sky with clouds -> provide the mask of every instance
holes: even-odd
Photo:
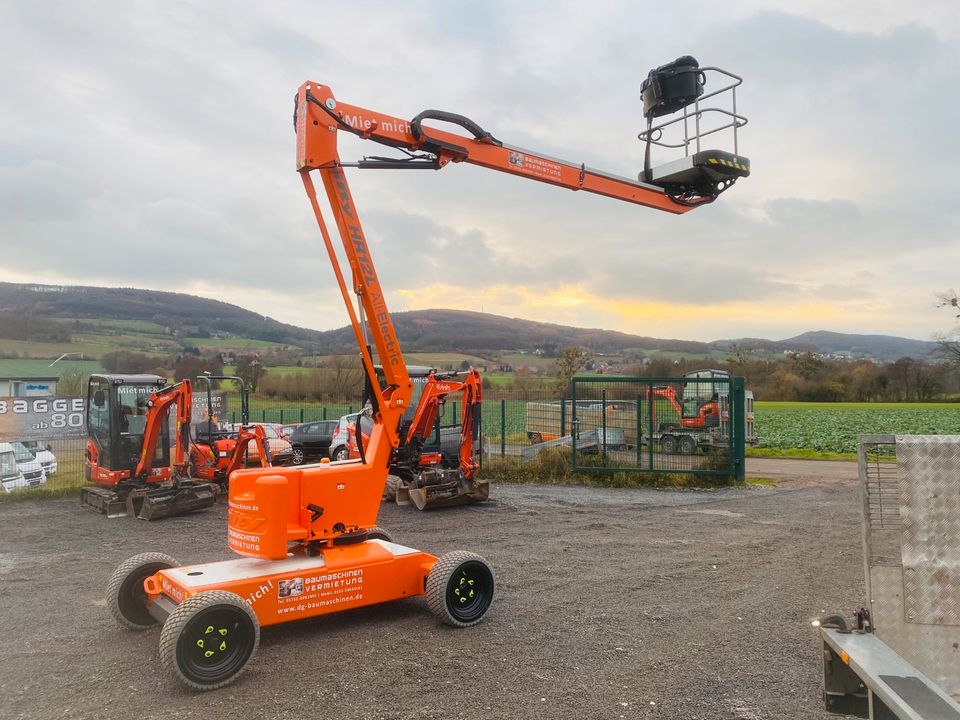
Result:
[[[139,287],[188,292],[231,302],[283,321],[321,330],[348,322],[293,162],[292,95],[306,79],[329,85],[340,100],[407,118],[430,106],[467,115],[505,142],[634,178],[643,165],[641,81],[649,69],[686,53],[744,76],[737,104],[750,121],[739,142],[754,171],[715,203],[679,217],[460,164],[435,172],[347,171],[391,310],[454,308],[653,336],[705,340],[748,336],[781,339],[812,328],[927,338],[950,327],[950,314],[935,307],[935,293],[960,285],[960,212],[955,192],[953,123],[960,114],[960,15],[954,2],[738,2],[734,3],[558,2],[43,2],[4,0],[0,10],[0,281]],[[351,160],[384,148],[344,137],[340,156]]]

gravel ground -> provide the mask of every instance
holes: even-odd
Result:
[[[102,593],[113,569],[129,555],[156,549],[189,563],[227,558],[222,505],[200,515],[154,523],[103,518],[69,500],[0,503],[0,526],[6,539],[0,558],[0,717],[7,718],[359,718],[739,718],[743,719],[822,718],[819,644],[808,622],[826,610],[853,611],[863,596],[855,464],[779,461],[750,473],[782,480],[777,488],[741,488],[710,492],[590,489],[546,486],[495,486],[489,504],[424,513],[388,505],[380,519],[399,542],[438,554],[458,548],[481,552],[497,570],[497,597],[485,622],[471,629],[455,630],[438,624],[420,600],[409,600],[266,629],[249,671],[229,688],[197,696],[162,673],[157,656],[158,632],[132,633],[118,629],[105,606]]]

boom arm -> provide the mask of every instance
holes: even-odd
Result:
[[[362,168],[414,168],[439,169],[451,162],[464,162],[574,190],[581,190],[678,214],[686,212],[699,203],[694,199],[679,203],[659,187],[589,168],[585,164],[561,160],[505,144],[463,116],[435,110],[424,111],[410,121],[337,101],[328,86],[306,82],[298,91],[295,110],[295,125],[297,132],[297,167],[300,171],[341,166],[354,166]],[[410,159],[394,160],[374,157],[350,164],[341,163],[336,153],[337,131],[344,131],[405,152]],[[423,126],[423,120],[432,119],[459,125],[471,133],[471,137]]]

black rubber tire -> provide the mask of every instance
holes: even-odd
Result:
[[[532,443],[537,444],[543,441],[541,433],[537,432],[528,432],[528,438]]]
[[[380,539],[389,542],[393,542],[392,537],[388,531],[378,526],[368,532],[367,537],[368,540],[375,539]]]
[[[331,459],[335,461],[340,461],[349,459],[349,449],[345,446],[339,446],[331,455]]]
[[[678,452],[682,455],[692,455],[696,452],[697,446],[696,440],[690,436],[680,436],[678,443]]]
[[[240,676],[257,650],[260,636],[259,622],[250,605],[235,593],[222,590],[212,590],[198,593],[177,606],[162,628],[159,649],[161,664],[181,682],[195,690],[213,690],[230,684]],[[204,645],[210,638],[219,639],[221,644]]]
[[[143,580],[162,569],[176,567],[180,564],[173,558],[163,553],[151,552],[136,555],[123,562],[113,573],[106,589],[107,603],[111,613],[119,625],[127,629],[137,631],[145,630],[157,624],[156,620],[150,615],[146,608],[146,593],[143,588]]]
[[[395,502],[397,498],[397,493],[401,483],[401,478],[394,475],[388,475],[384,488],[382,499],[388,501]]]
[[[441,622],[456,627],[468,627],[479,623],[488,611],[492,602],[495,586],[495,579],[492,567],[478,554],[465,551],[452,551],[440,557],[428,575],[426,583],[426,593],[428,605],[431,611]],[[472,593],[476,593],[472,598],[462,601],[463,605],[454,605],[454,598],[460,595],[459,590],[465,586]]]
[[[292,450],[291,463],[293,465],[299,465],[304,463],[305,459],[305,454],[302,448],[298,447],[294,447]]]
[[[660,441],[661,451],[665,454],[671,455],[676,453],[678,444],[676,436],[670,435],[662,435]]]

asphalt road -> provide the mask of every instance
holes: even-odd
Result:
[[[422,513],[390,505],[382,510],[381,522],[399,542],[437,554],[465,548],[483,554],[497,570],[497,598],[485,622],[471,629],[455,630],[438,624],[420,600],[409,600],[266,629],[249,671],[231,687],[198,696],[163,673],[157,657],[158,630],[134,634],[117,628],[106,607],[102,592],[113,569],[128,556],[148,550],[167,552],[185,563],[226,559],[223,506],[199,515],[153,523],[123,519],[108,520],[67,500],[0,503],[0,525],[5,539],[0,556],[0,717],[5,718],[379,718],[739,718],[745,720],[829,717],[820,709],[821,653],[810,620],[826,611],[852,612],[863,598],[855,464],[778,461],[778,468],[751,460],[751,473],[782,479],[780,487],[691,492],[496,485],[487,505]]]

